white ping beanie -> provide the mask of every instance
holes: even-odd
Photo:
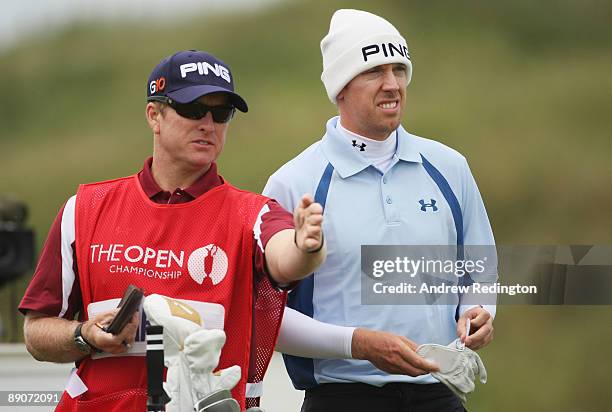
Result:
[[[325,86],[329,98],[335,105],[337,95],[355,76],[378,65],[393,63],[401,63],[407,65],[407,84],[409,84],[412,76],[412,66],[406,41],[394,26],[386,20],[369,12],[351,9],[340,9],[335,12],[332,17],[328,34],[321,40],[321,49],[323,60],[323,70],[321,78]]]

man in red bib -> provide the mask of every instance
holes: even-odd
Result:
[[[288,287],[317,268],[325,258],[322,225],[322,207],[306,194],[292,215],[270,198],[236,189],[218,175],[215,162],[224,147],[228,124],[236,109],[246,113],[248,104],[234,91],[234,79],[227,65],[210,54],[197,51],[182,51],[164,59],[154,69],[147,83],[146,119],[153,132],[153,154],[138,174],[109,181],[82,185],[60,211],[50,230],[33,278],[19,307],[25,315],[25,339],[28,350],[38,360],[56,362],[76,362],[77,368],[56,411],[142,411],[146,410],[147,386],[143,324],[137,313],[119,335],[109,334],[96,325],[107,325],[116,312],[112,310],[129,284],[143,288],[147,295],[155,293],[187,302],[205,328],[224,330],[227,338],[219,363],[219,370],[237,364],[242,368],[242,378],[231,393],[243,408],[253,405],[249,400],[260,395],[261,382],[274,347]]]

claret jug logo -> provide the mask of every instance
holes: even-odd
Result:
[[[227,273],[228,265],[228,259],[226,254],[218,245],[210,244],[201,248],[194,250],[190,256],[188,262],[188,270],[190,275],[198,284],[202,284],[205,278],[209,277],[214,285],[216,285],[224,279]]]

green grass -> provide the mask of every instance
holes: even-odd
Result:
[[[398,26],[408,41],[414,65],[414,78],[409,88],[404,126],[413,133],[443,141],[466,155],[486,203],[498,244],[612,243],[612,164],[609,160],[612,149],[610,108],[612,101],[612,29],[608,23],[612,4],[601,0],[571,1],[456,2],[452,1],[317,1],[294,1],[253,14],[214,17],[194,16],[193,21],[151,29],[143,25],[77,26],[39,38],[1,55],[2,95],[0,102],[0,194],[9,193],[28,203],[31,211],[30,223],[37,231],[39,249],[60,205],[84,182],[112,178],[138,171],[144,158],[151,152],[151,134],[144,121],[145,82],[154,64],[177,49],[200,48],[218,55],[233,68],[239,92],[248,100],[251,110],[232,121],[225,150],[219,161],[221,173],[237,186],[259,192],[271,173],[322,135],[325,121],[335,113],[320,82],[321,62],[319,42],[328,29],[330,14],[338,7],[364,8],[385,16]],[[612,338],[611,307],[506,307],[499,307],[494,344],[482,352],[490,374],[490,383],[478,390],[469,406],[471,411],[603,411],[612,401],[609,387],[611,362],[604,356]],[[14,314],[7,287],[0,291],[0,311],[5,321]],[[21,295],[28,281],[24,279],[15,287]]]

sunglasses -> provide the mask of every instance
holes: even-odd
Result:
[[[167,104],[181,116],[190,119],[199,120],[205,117],[208,112],[211,112],[213,121],[217,123],[227,123],[233,116],[235,111],[235,107],[230,105],[225,105],[209,106],[196,101],[184,104],[176,102],[170,98],[163,96],[152,96],[147,99],[149,101],[157,101]]]

